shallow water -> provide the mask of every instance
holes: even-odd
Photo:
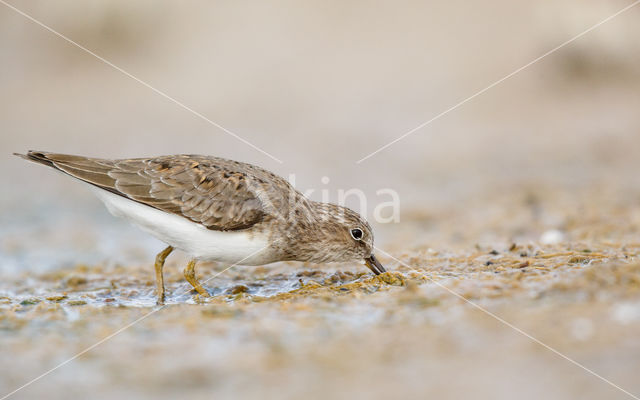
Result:
[[[4,264],[0,286],[0,386],[6,393],[82,352],[86,352],[12,397],[76,397],[111,398],[124,394],[147,398],[182,396],[348,398],[366,393],[372,398],[417,394],[450,398],[474,392],[480,397],[509,398],[516,390],[522,398],[548,397],[625,398],[625,394],[525,336],[522,331],[631,392],[640,392],[635,372],[640,356],[640,263],[640,210],[632,195],[627,202],[596,192],[577,193],[556,190],[538,198],[534,213],[526,191],[504,198],[499,192],[429,213],[406,211],[403,224],[383,226],[387,239],[378,245],[386,252],[377,255],[390,272],[375,278],[362,264],[277,263],[262,267],[234,267],[213,263],[198,264],[197,275],[212,297],[207,299],[189,290],[181,272],[187,260],[184,254],[171,254],[165,266],[167,305],[156,306],[152,257],[163,245],[110,217],[98,205],[50,214],[34,208],[31,223],[20,228],[17,216],[3,226],[2,244]]]

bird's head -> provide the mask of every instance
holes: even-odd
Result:
[[[314,218],[299,235],[309,235],[304,241],[307,249],[305,261],[318,262],[340,262],[362,260],[373,273],[377,275],[386,271],[373,254],[374,244],[374,238],[372,230],[368,222],[356,212],[346,207],[328,203],[313,202]]]

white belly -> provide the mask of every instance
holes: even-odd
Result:
[[[221,231],[210,230],[203,226],[176,215],[164,212],[93,186],[91,187],[97,195],[105,204],[112,215],[124,218],[165,243],[185,252],[197,259],[249,265],[260,265],[274,261],[270,257],[267,238],[245,232]]]

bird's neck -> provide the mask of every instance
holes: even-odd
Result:
[[[283,252],[284,259],[300,261],[321,262],[331,262],[336,256],[336,250],[332,244],[332,240],[340,228],[336,218],[339,218],[340,207],[333,204],[309,201],[299,204],[295,207],[287,228],[283,235],[287,244],[281,248]]]

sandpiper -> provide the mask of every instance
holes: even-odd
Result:
[[[249,164],[217,157],[196,155],[176,155],[130,159],[102,159],[37,151],[29,151],[26,155],[14,153],[22,158],[49,166],[88,184],[113,215],[123,217],[168,245],[165,249],[156,256],[155,265],[158,304],[163,304],[165,297],[163,270],[165,259],[176,248],[190,255],[191,260],[184,270],[185,278],[201,296],[210,296],[195,277],[196,261],[203,260],[248,265],[262,265],[279,261],[305,261],[318,263],[363,260],[369,269],[376,275],[386,271],[373,254],[373,233],[367,221],[354,211],[338,205],[312,201],[306,198],[284,179],[262,168]]]

